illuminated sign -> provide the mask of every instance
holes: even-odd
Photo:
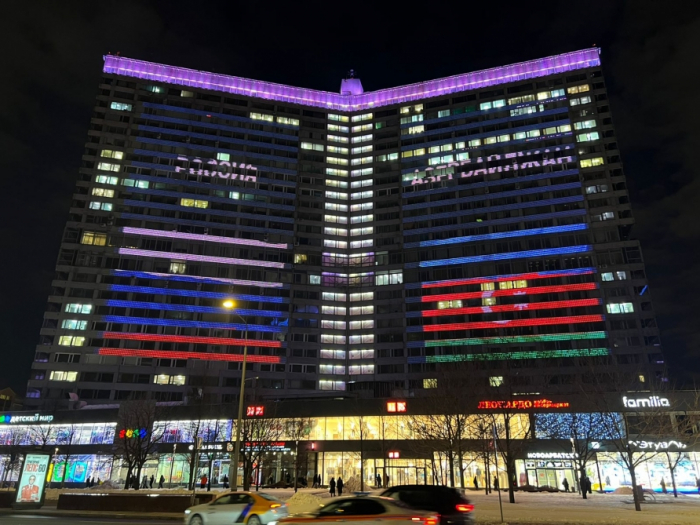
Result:
[[[246,410],[246,416],[251,417],[262,417],[264,414],[264,406],[248,406]]]
[[[14,415],[8,414],[0,415],[0,424],[37,423],[49,423],[53,421],[54,417],[53,415],[44,415],[36,413],[32,415]]]
[[[399,459],[400,457],[400,452],[398,451],[389,451],[388,454],[388,458],[393,459]]]
[[[392,413],[407,413],[407,403],[404,401],[391,401],[387,403],[386,408],[387,412]]]
[[[566,459],[570,460],[578,458],[578,454],[571,452],[553,452],[549,453],[539,452],[532,453],[527,453],[527,459],[541,459],[545,460],[552,459]]]
[[[178,166],[175,167],[175,172],[186,172],[191,175],[198,175],[206,177],[218,177],[223,179],[238,180],[244,182],[256,182],[258,178],[254,175],[245,175],[241,173],[235,173],[231,171],[216,171],[214,167],[224,167],[232,170],[236,168],[243,170],[257,171],[257,168],[249,164],[242,163],[237,165],[237,162],[219,161],[214,159],[210,159],[205,162],[201,159],[197,157],[190,158],[182,155],[178,155],[177,160],[188,162],[199,165],[199,167],[186,169]],[[205,165],[211,167],[211,169],[202,169]]]
[[[247,450],[255,450],[276,451],[288,451],[291,449],[286,446],[286,442],[246,442],[243,447]]]
[[[687,444],[682,443],[678,441],[673,440],[669,441],[662,441],[658,442],[641,440],[640,441],[630,440],[629,443],[630,446],[642,450],[652,450],[656,451],[663,450],[668,450],[673,447],[679,450],[687,449]]]
[[[27,454],[26,458],[24,462],[16,494],[16,503],[38,503],[42,502],[48,466],[50,461],[50,456],[43,454]]]
[[[480,409],[512,409],[517,410],[540,409],[558,409],[571,407],[569,402],[556,402],[546,399],[538,399],[534,400],[524,399],[523,400],[495,401],[480,401],[477,408]]]
[[[642,408],[665,407],[671,407],[670,402],[668,398],[662,398],[658,396],[651,396],[644,398],[631,399],[624,395],[622,399],[624,407],[631,408]]]
[[[144,439],[147,435],[147,429],[143,428],[138,429],[121,429],[118,434],[120,439],[130,439],[137,438]]]
[[[427,167],[422,170],[415,170],[411,185],[418,185],[442,182],[442,181],[475,177],[488,174],[512,171],[574,162],[576,157],[570,156],[564,156],[550,159],[534,160],[518,163],[517,160],[510,164],[495,166],[490,166],[457,173],[449,173],[437,175],[430,175],[430,171],[452,168],[459,168],[466,165],[477,164],[505,159],[516,159],[534,155],[551,153],[549,149],[524,152],[516,152],[491,155],[485,158],[480,157],[457,162],[451,162],[441,165]]]

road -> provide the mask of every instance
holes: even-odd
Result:
[[[6,515],[0,516],[0,525],[7,525],[94,525],[147,525],[171,525],[178,524],[178,521],[170,520],[141,520],[135,521],[131,519],[99,518],[83,518],[38,516],[34,516],[25,514],[16,514],[14,515]]]

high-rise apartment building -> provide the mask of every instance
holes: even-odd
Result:
[[[71,397],[98,403],[140,395],[167,402],[201,396],[207,403],[237,400],[243,345],[248,345],[249,395],[291,397],[347,392],[370,397],[420,395],[437,386],[438,369],[462,362],[482,363],[483,381],[498,381],[506,368],[518,367],[518,388],[535,392],[567,390],[587,371],[580,363],[615,364],[647,381],[662,373],[663,361],[639,243],[631,237],[633,219],[597,48],[421,83],[365,93],[358,78],[344,79],[337,94],[161,65],[117,56],[107,56],[28,388],[27,404],[40,407]]]

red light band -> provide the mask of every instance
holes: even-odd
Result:
[[[97,351],[99,355],[107,355],[131,357],[178,359],[195,359],[209,361],[219,361],[242,362],[243,358],[242,354],[228,354],[175,351],[155,350],[134,350],[114,348],[101,348]],[[246,362],[263,363],[274,363],[278,364],[282,362],[281,357],[273,356],[247,355]]]
[[[192,336],[181,336],[139,333],[104,332],[102,337],[106,339],[132,340],[162,342],[204,344],[242,346],[246,345],[253,347],[268,347],[281,348],[283,344],[279,341],[242,339]]]

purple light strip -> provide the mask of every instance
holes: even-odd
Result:
[[[184,233],[180,232],[127,227],[123,227],[122,232],[128,234],[133,234],[151,237],[158,237],[182,239],[200,241],[229,244],[245,245],[266,248],[287,249],[291,247],[285,243],[269,243],[250,239],[234,238],[209,235]]]
[[[103,72],[150,80],[291,103],[349,111],[355,111],[458,92],[551,75],[600,65],[599,49],[591,48],[568,53],[469,73],[356,95],[346,95],[267,82],[182,68],[111,55],[104,56]]]
[[[199,255],[173,252],[166,252],[125,248],[119,248],[117,253],[124,255],[133,255],[145,257],[204,262],[208,262],[220,264],[252,266],[258,266],[272,268],[285,268],[285,263],[257,260],[251,260],[232,258]]]

